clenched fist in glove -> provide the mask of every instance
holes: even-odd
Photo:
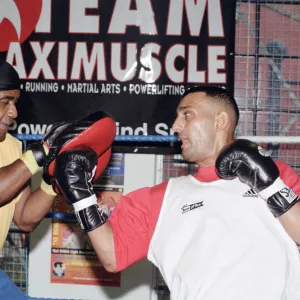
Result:
[[[107,217],[97,203],[97,198],[93,190],[92,184],[92,180],[96,170],[98,158],[96,153],[93,149],[86,148],[74,150],[68,150],[64,152],[57,157],[54,173],[56,184],[66,200],[73,205],[76,216],[83,231],[87,232],[93,230],[102,225],[106,222]]]
[[[279,170],[272,158],[268,156],[262,148],[252,141],[240,139],[233,142],[222,149],[216,161],[216,171],[219,176],[224,179],[231,179],[238,177],[243,182],[247,184],[257,192],[266,202],[269,208],[275,217],[278,217],[290,209],[293,205],[299,201],[298,197],[280,178]]]

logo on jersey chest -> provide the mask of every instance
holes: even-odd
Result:
[[[244,197],[253,197],[258,198],[258,194],[252,189],[248,190],[243,196]]]
[[[186,204],[181,207],[182,213],[183,214],[195,209],[200,207],[204,206],[203,201],[201,201],[196,203],[190,204]]]

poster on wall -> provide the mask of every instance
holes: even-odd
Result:
[[[119,287],[121,280],[121,273],[110,273],[106,271],[98,259],[89,240],[88,235],[81,230],[76,219],[68,219],[64,220],[52,219],[52,226],[51,264],[50,268],[51,277],[51,283],[109,286]],[[98,184],[94,184],[94,188],[99,204],[107,215],[109,216],[123,193],[124,175],[124,154],[117,154],[112,154],[110,162],[104,172],[105,176]],[[72,206],[67,204],[60,196],[55,198],[52,210],[54,212],[61,212],[67,214],[72,214],[73,210]]]
[[[106,271],[98,259],[94,251],[86,233],[83,233],[76,220],[58,220],[52,219],[52,241],[51,252],[50,283],[73,284],[111,286],[120,287],[121,273],[110,273]],[[53,211],[68,213],[73,212],[70,206],[69,208],[58,196],[54,201]]]
[[[125,157],[124,153],[113,153],[111,156],[109,163],[104,171],[99,178],[94,184],[94,188],[98,190],[123,190],[124,182],[124,161]]]
[[[233,90],[234,70],[235,0],[167,0],[120,0],[110,1],[88,0],[30,0],[30,5],[25,0],[8,0],[0,2],[1,19],[0,24],[0,58],[12,64],[18,72],[22,81],[21,97],[18,103],[18,118],[9,129],[14,134],[44,134],[53,123],[66,120],[73,120],[95,110],[104,110],[111,114],[116,122],[118,135],[168,135],[173,134],[171,127],[175,117],[177,104],[181,96],[187,88],[196,85],[217,85]]]

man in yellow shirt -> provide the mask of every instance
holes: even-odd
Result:
[[[20,95],[20,83],[18,74],[12,66],[5,62],[0,63],[0,251],[2,250],[12,220],[22,231],[31,232],[45,215],[52,205],[55,194],[51,186],[42,181],[40,188],[32,193],[28,183],[29,179],[39,170],[39,166],[34,160],[32,153],[28,151],[22,154],[22,144],[7,132],[9,127],[17,116],[16,103]],[[5,273],[0,271],[0,281],[1,299],[26,299],[22,292],[7,278]]]
[[[40,188],[33,193],[27,183],[34,173],[40,169],[36,162],[34,164],[31,151],[27,151],[22,156],[22,147],[21,142],[16,139],[7,132],[9,127],[17,116],[16,103],[20,95],[20,84],[18,74],[13,67],[6,62],[0,64],[0,207],[0,251],[4,243],[12,220],[22,231],[31,232],[45,215],[52,205],[55,194],[51,186],[42,181]]]
[[[97,111],[72,122],[71,121],[61,122],[53,125],[51,130],[45,134],[42,142],[32,144],[30,149],[22,154],[21,143],[7,132],[9,127],[17,116],[16,103],[20,95],[20,82],[18,74],[14,68],[6,62],[0,62],[0,252],[4,243],[12,220],[22,231],[31,232],[45,215],[51,206],[56,195],[51,184],[56,185],[53,179],[53,175],[56,157],[59,153],[81,146],[94,150],[98,167],[94,169],[95,177],[99,176],[106,166],[110,158],[111,144],[114,139],[116,131],[115,122],[110,115],[102,111]],[[0,300],[20,300],[26,298],[12,282],[4,272],[0,271]],[[43,178],[39,189],[32,193],[28,183],[29,179],[43,166]],[[93,206],[94,213],[98,214],[97,203],[96,200]]]

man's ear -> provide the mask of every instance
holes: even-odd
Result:
[[[228,126],[229,122],[229,118],[228,114],[224,111],[223,111],[219,113],[218,113],[216,117],[216,130],[217,132],[222,131]]]

